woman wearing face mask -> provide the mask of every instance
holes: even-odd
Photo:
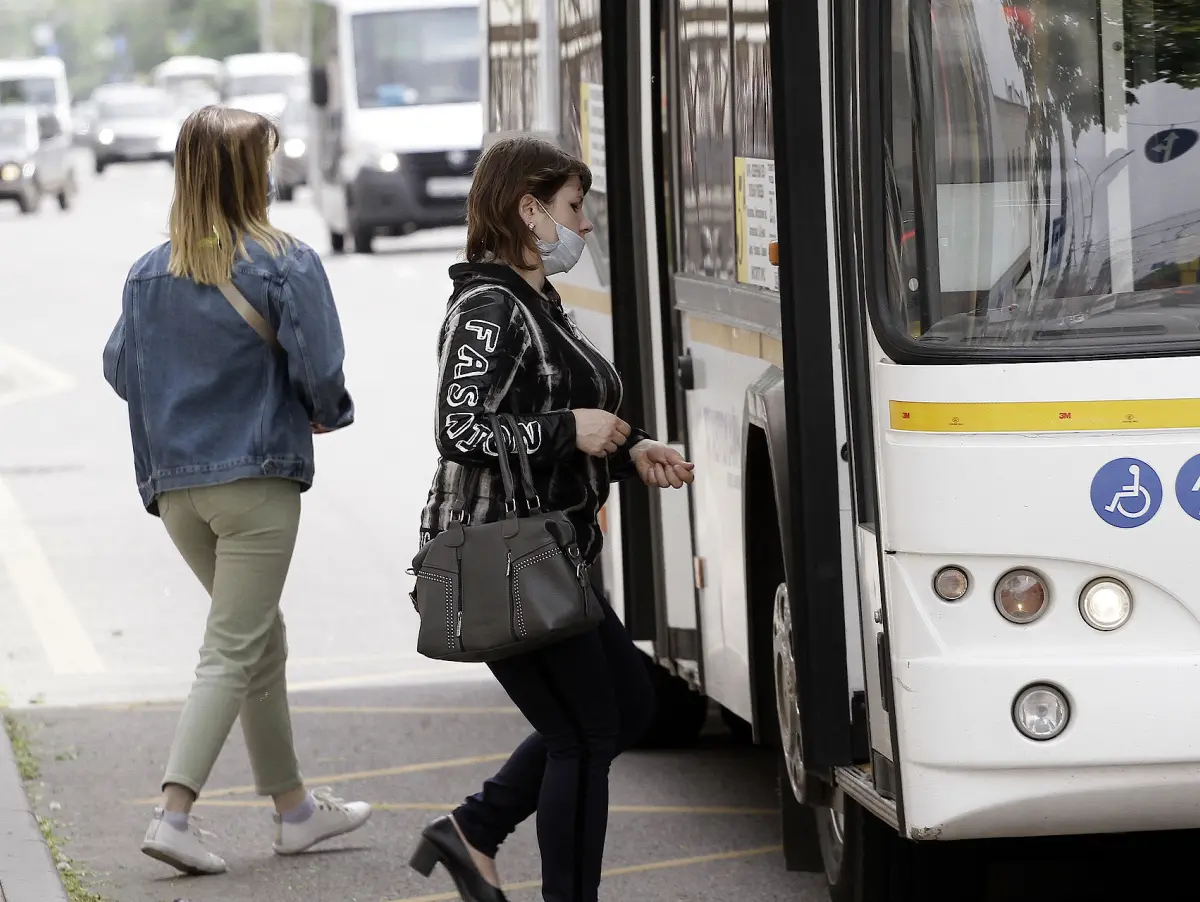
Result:
[[[182,712],[161,784],[163,803],[154,813],[141,848],[144,853],[190,875],[225,872],[226,862],[203,845],[189,815],[236,720],[240,719],[258,791],[275,802],[274,852],[288,856],[365,825],[372,808],[364,802],[343,803],[327,790],[307,791],[294,749],[286,685],[287,642],[280,602],[299,528],[302,495],[314,481],[313,435],[352,425],[355,409],[344,384],[342,335],[332,293],[318,254],[270,224],[267,212],[271,192],[269,162],[279,143],[278,130],[266,117],[212,105],[194,113],[182,124],[176,150],[175,187],[167,241],[147,253],[131,268],[124,289],[121,315],[104,351],[104,374],[127,406],[139,493],[146,510],[162,519],[167,534],[212,601],[193,687]]]
[[[544,141],[523,137],[499,141],[482,155],[468,199],[467,262],[450,267],[454,288],[439,339],[439,381],[435,440],[441,456],[422,521],[422,543],[447,527],[463,484],[476,485],[464,508],[474,524],[502,519],[505,513],[496,452],[488,417],[496,412],[514,415],[518,434],[499,437],[512,449],[521,440],[532,464],[536,491],[545,509],[565,510],[573,523],[586,563],[594,563],[603,543],[597,517],[613,481],[636,475],[649,486],[678,488],[692,481],[692,464],[618,417],[623,387],[617,371],[569,321],[548,276],[567,271],[579,261],[591,226],[582,209],[592,176],[587,166]],[[425,828],[411,864],[423,874],[443,863],[466,902],[504,901],[494,859],[501,843],[536,810],[545,902],[596,902],[607,826],[609,763],[641,736],[654,712],[653,692],[643,660],[620,621],[604,601],[605,619],[595,630],[544,649],[492,663],[489,668],[534,729],[495,776],[451,814]]]

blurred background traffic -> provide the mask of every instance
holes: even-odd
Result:
[[[479,7],[475,0],[443,0],[415,5],[401,0],[0,0],[0,201],[13,201],[23,214],[38,214],[52,198],[66,211],[81,188],[80,166],[101,177],[110,167],[128,164],[172,164],[179,125],[194,110],[215,102],[267,115],[279,124],[282,140],[274,164],[279,201],[292,201],[298,188],[308,185],[333,251],[371,252],[376,235],[406,235],[420,228],[462,224],[466,192],[483,137],[479,82],[483,46]]]

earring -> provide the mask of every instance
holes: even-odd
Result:
[[[528,227],[532,232],[536,228],[532,222],[528,222],[530,223],[527,223]]]

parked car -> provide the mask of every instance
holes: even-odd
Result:
[[[52,111],[40,113],[31,106],[0,106],[0,199],[16,201],[23,214],[35,213],[40,207],[43,196],[51,194],[56,196],[61,209],[68,210],[77,189],[70,155],[71,137],[64,133],[58,116]]]
[[[102,174],[106,167],[115,163],[158,160],[172,162],[180,124],[177,105],[167,93],[161,89],[138,85],[108,85],[94,95],[97,106],[91,145],[97,174]]]
[[[292,202],[296,188],[307,184],[309,157],[309,120],[310,106],[304,99],[292,98],[284,110],[279,121],[281,143],[274,162],[279,201]]]

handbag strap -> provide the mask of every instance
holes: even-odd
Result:
[[[489,418],[501,474],[507,518],[516,518],[518,504],[507,444],[501,424],[499,415],[491,414]]]
[[[257,311],[230,281],[217,286],[227,301],[249,326],[273,349],[279,348],[277,336],[273,328]]]
[[[522,487],[529,515],[541,512],[541,502],[534,484],[532,469],[529,461],[527,449],[520,433],[519,427],[515,418],[512,414],[503,414],[501,418],[507,423],[512,432],[519,463],[519,468],[522,481]]]

